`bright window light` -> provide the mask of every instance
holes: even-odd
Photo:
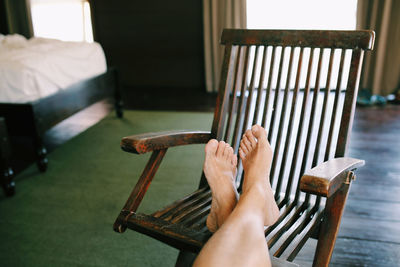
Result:
[[[327,30],[354,30],[356,27],[356,18],[357,0],[304,0],[300,1],[296,0],[247,0],[247,27],[250,29],[304,29]]]
[[[252,29],[283,29],[326,30],[356,30],[356,20],[357,0],[304,0],[300,1],[296,0],[247,0],[247,28]],[[326,86],[335,87],[337,80],[337,71],[339,67],[341,52],[332,50],[332,52],[324,51],[322,64],[322,73],[320,83],[321,89]],[[333,72],[331,80],[331,85],[326,85],[329,54],[334,52],[333,63]],[[349,55],[345,57],[343,73],[345,78],[348,74],[351,55],[346,52]],[[302,71],[300,75],[300,88],[304,88],[306,79],[306,72]],[[311,79],[315,79],[316,65],[317,58],[314,57],[314,61]],[[310,58],[310,48],[304,50],[303,60]],[[285,73],[290,58],[284,57],[284,71]],[[290,88],[294,88],[295,75],[292,75],[292,79],[290,82]],[[298,61],[299,53],[298,48],[294,55],[294,62]],[[347,80],[343,80],[339,89],[345,89]],[[274,62],[274,69],[278,69],[279,59]],[[273,73],[273,81],[276,81],[277,73]],[[254,50],[251,54],[251,60],[254,60]],[[278,53],[281,57],[283,52],[280,49]],[[275,87],[284,88],[282,84]]]
[[[58,39],[65,41],[82,41],[93,42],[93,35],[91,22],[90,7],[87,0],[31,0],[31,8],[33,28],[35,37],[40,37]]]

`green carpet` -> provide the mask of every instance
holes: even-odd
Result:
[[[129,195],[150,155],[137,155],[124,152],[118,147],[121,137],[138,133],[165,130],[184,129],[207,130],[211,129],[212,113],[154,112],[126,111],[122,120],[110,115],[97,124],[53,151],[49,156],[49,167],[47,173],[39,174],[34,164],[16,177],[17,191],[14,197],[6,198],[0,192],[0,266],[173,266],[179,251],[145,236],[129,230],[123,234],[115,233],[112,229],[112,224]],[[139,210],[144,212],[153,211],[194,190],[199,182],[204,154],[204,145],[192,145],[169,149]]]

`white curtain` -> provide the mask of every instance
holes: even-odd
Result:
[[[205,68],[206,88],[207,92],[218,92],[220,73],[223,55],[223,48],[220,44],[220,39],[223,28],[246,28],[246,0],[203,0],[203,12],[204,34],[204,44]]]

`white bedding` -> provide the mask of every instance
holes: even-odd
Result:
[[[20,35],[9,35],[5,36],[0,34],[0,102],[7,103],[21,103],[30,102],[56,93],[81,80],[101,74],[106,71],[106,60],[101,46],[97,43],[73,42],[66,42],[52,39],[38,38],[32,38],[28,40]]]

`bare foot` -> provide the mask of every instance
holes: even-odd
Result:
[[[237,162],[237,158],[229,144],[222,141],[219,142],[212,138],[207,144],[205,148],[205,153],[204,172],[212,192],[212,201],[210,213],[206,222],[208,228],[211,232],[215,232],[223,223],[230,214],[236,205],[238,198],[238,194],[234,182],[237,170],[236,168]]]
[[[240,145],[239,154],[242,161],[245,174],[244,176],[243,189],[243,194],[252,191],[260,192],[259,197],[263,199],[263,203],[267,203],[264,207],[265,211],[264,221],[264,225],[271,225],[276,221],[279,216],[279,210],[275,202],[269,179],[269,175],[272,158],[272,150],[266,136],[266,132],[265,129],[258,125],[254,125],[251,129],[246,131],[241,141]]]

